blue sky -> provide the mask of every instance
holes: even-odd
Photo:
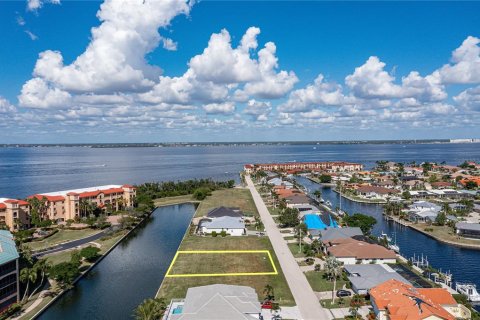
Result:
[[[190,5],[183,0],[149,1],[144,13],[141,0],[127,11],[119,0],[95,1],[31,1],[0,2],[0,37],[4,40],[0,50],[0,117],[11,120],[3,124],[0,143],[60,142],[308,140],[379,139],[479,137],[478,121],[480,108],[480,19],[480,2],[307,2],[204,1]],[[130,34],[132,40],[112,40],[118,34]],[[251,42],[245,50],[241,48],[242,37]],[[92,35],[92,27],[98,27],[98,35]],[[451,53],[457,49],[456,59]],[[48,53],[39,59],[39,53]]]

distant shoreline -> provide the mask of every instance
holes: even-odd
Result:
[[[441,144],[460,143],[467,144],[478,143],[476,142],[451,142],[450,139],[408,139],[406,140],[359,140],[337,141],[278,141],[224,142],[181,142],[147,143],[73,143],[29,144],[0,144],[0,148],[17,148],[40,147],[77,147],[100,148],[134,148],[157,147],[195,147],[218,146],[232,146],[236,147],[243,146],[288,145],[344,145],[367,144],[399,144],[403,145],[412,144]]]

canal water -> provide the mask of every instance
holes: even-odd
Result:
[[[342,210],[350,214],[359,213],[367,214],[376,218],[377,222],[373,229],[372,233],[378,237],[383,231],[393,238],[396,232],[396,241],[400,248],[400,252],[404,257],[408,258],[422,254],[427,257],[431,266],[442,271],[450,271],[453,275],[454,281],[475,283],[480,289],[480,250],[466,249],[444,244],[422,234],[412,229],[405,227],[393,222],[386,221],[383,217],[383,206],[379,205],[354,202],[342,197],[341,206]],[[340,205],[340,195],[329,188],[320,188],[322,186],[303,177],[296,177],[297,182],[304,186],[311,192],[318,189],[322,190],[322,198],[331,202],[333,209]]]
[[[148,221],[136,229],[82,279],[78,282],[74,288],[66,293],[38,318],[43,320],[76,319],[127,319],[132,318],[133,309],[145,299],[154,297],[163,279],[167,269],[189,225],[195,211],[195,206],[191,204],[183,204],[157,208]]]

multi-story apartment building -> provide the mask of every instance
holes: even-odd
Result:
[[[248,164],[244,166],[245,172],[249,174],[255,171],[261,170],[268,171],[300,171],[304,170],[317,171],[326,171],[330,172],[351,171],[349,172],[358,171],[363,171],[363,166],[362,164],[346,162],[289,162],[287,163],[281,163],[259,164]]]
[[[0,230],[0,312],[5,310],[14,303],[19,302],[19,266],[18,259],[19,257],[12,234],[6,230]]]
[[[110,207],[114,210],[131,207],[134,205],[134,201],[136,194],[136,187],[129,185],[106,185],[102,186],[53,192],[32,195],[28,198],[36,198],[41,201],[44,206],[42,214],[43,218],[48,218],[56,222],[68,220],[86,216],[88,211],[85,206],[92,204],[101,209]]]
[[[0,224],[5,225],[12,231],[24,228],[28,228],[30,225],[30,218],[29,214],[30,210],[28,202],[21,200],[12,199],[4,198],[0,198]]]

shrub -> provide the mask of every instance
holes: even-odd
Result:
[[[321,271],[321,265],[319,264],[315,264],[314,269],[314,271],[319,272]]]
[[[16,313],[20,311],[21,309],[21,305],[18,303],[14,303],[7,309],[0,314],[0,320],[8,319]]]
[[[220,234],[222,237],[226,237],[227,236],[227,232],[224,230],[222,230]]]
[[[49,273],[50,277],[67,286],[72,285],[75,278],[79,275],[78,264],[71,262],[63,262],[53,266],[49,269]]]
[[[91,246],[89,246],[84,248],[80,251],[80,255],[88,261],[91,262],[95,261],[98,258],[100,250],[99,248]]]
[[[217,232],[216,231],[212,231],[212,234],[211,232],[212,237],[217,237]]]

